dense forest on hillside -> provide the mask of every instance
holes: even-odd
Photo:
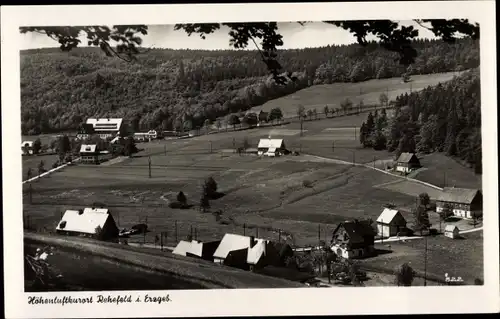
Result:
[[[423,153],[444,152],[449,156],[460,158],[475,169],[475,173],[482,174],[481,118],[481,98],[479,69],[474,69],[461,75],[446,83],[427,88],[419,92],[398,96],[395,102],[395,112],[393,117],[388,119],[385,112],[369,114],[367,120],[362,126],[360,136],[360,142],[366,147],[396,151],[396,157],[403,152],[418,152]]]
[[[213,120],[228,114],[242,111],[315,84],[327,84],[337,82],[356,82],[377,78],[388,78],[405,74],[423,74],[470,69],[479,65],[479,42],[464,38],[451,45],[438,40],[418,40],[414,44],[419,56],[408,69],[398,63],[397,55],[382,48],[375,42],[363,47],[358,44],[317,48],[279,51],[279,59],[292,81],[282,87],[271,80],[266,65],[261,61],[257,51],[242,50],[210,51],[154,49],[140,56],[136,63],[128,63],[118,59],[106,57],[98,48],[79,48],[69,52],[62,52],[58,49],[45,49],[22,51],[21,56],[21,94],[22,134],[35,134],[75,130],[86,117],[122,117],[131,123],[134,130],[154,128],[168,129],[197,127],[202,125],[207,118]]]

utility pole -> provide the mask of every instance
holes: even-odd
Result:
[[[355,160],[355,151],[351,151],[353,152],[353,166],[355,166],[356,165]]]
[[[235,139],[234,137],[232,142],[233,146],[233,149],[235,149]]]
[[[212,153],[212,141],[209,141],[210,145],[210,153]]]
[[[258,227],[256,227],[256,237],[257,239],[259,235],[258,231]]]
[[[375,168],[376,164],[376,158],[374,155],[373,168]]]
[[[358,128],[354,127],[354,140],[356,140],[356,136],[357,134],[356,133],[357,129]]]
[[[427,270],[427,236],[425,236],[425,254],[424,259],[425,257],[424,262],[424,286],[426,286],[427,280],[426,272]]]
[[[194,235],[194,239],[197,240],[197,229],[195,226],[194,232],[195,230]]]
[[[193,238],[193,227],[191,224],[190,229],[190,237],[192,241]]]
[[[165,157],[167,153],[166,149],[166,145],[164,145],[164,153]]]
[[[321,228],[319,227],[321,227],[319,223],[318,226],[318,248],[320,245],[320,241],[321,241],[320,237],[321,233]]]
[[[334,152],[334,141],[332,141],[332,152]]]
[[[303,136],[303,117],[299,115],[300,125],[300,136]]]
[[[244,222],[243,227],[243,234],[245,237],[246,233],[246,225]]]
[[[443,187],[446,187],[446,172],[447,171],[443,172]]]
[[[32,184],[30,181],[29,186],[29,203],[32,204]]]
[[[177,245],[178,241],[178,234],[177,219],[175,222],[175,242]]]
[[[149,155],[148,160],[149,174],[149,178],[150,178],[152,177],[151,172],[151,158]]]
[[[162,252],[163,250],[163,232],[161,232],[160,235],[160,248]]]

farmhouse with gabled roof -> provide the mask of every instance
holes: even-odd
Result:
[[[421,166],[420,162],[417,156],[413,153],[403,152],[405,153],[401,153],[401,154],[397,160],[396,167],[396,171],[403,173],[408,173],[413,170],[416,169],[420,168]]]
[[[266,139],[260,139],[257,149],[258,149],[258,155],[278,156],[285,153],[286,149],[285,144],[283,139],[274,139],[268,138]]]
[[[381,214],[378,218],[376,222],[377,222],[377,231],[379,236],[383,237],[387,237],[396,236],[399,232],[405,230],[407,223],[405,219],[399,210],[389,208],[385,208]]]
[[[482,192],[477,189],[470,189],[450,187],[445,187],[438,198],[436,200],[436,212],[442,212],[445,207],[449,206],[455,216],[465,218],[470,218],[482,216],[482,204],[483,206]]]
[[[60,234],[69,235],[91,237],[97,237],[103,240],[109,240],[118,238],[119,230],[112,216],[107,209],[102,210],[88,209],[82,210],[67,210],[64,214],[61,220],[56,227],[56,232]]]
[[[337,254],[337,256],[348,259],[351,258],[360,258],[373,255],[375,251],[374,246],[375,231],[374,230],[368,221],[361,221],[355,220],[353,221],[348,221],[340,223],[334,231],[332,236],[331,247],[332,251]]]

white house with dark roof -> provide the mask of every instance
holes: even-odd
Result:
[[[395,236],[406,228],[407,223],[405,219],[399,210],[389,208],[385,208],[377,219],[376,224],[377,222],[377,232],[379,236],[384,237],[390,237]]]
[[[93,126],[94,133],[100,137],[101,139],[105,139],[110,137],[114,137],[119,134],[123,124],[123,118],[88,118],[85,124],[89,124]]]
[[[420,168],[421,166],[420,162],[417,156],[413,153],[403,152],[399,157],[396,162],[396,171],[399,172],[404,173],[408,173],[413,170],[416,169]]]
[[[477,189],[470,189],[450,187],[445,187],[436,200],[436,212],[441,213],[446,206],[450,208],[455,216],[465,218],[482,217],[482,192]]]
[[[100,163],[110,159],[112,155],[107,150],[105,151],[100,151],[97,146],[96,144],[82,144],[80,148],[80,162],[84,164],[100,164]]]
[[[459,237],[459,233],[460,233],[458,226],[449,224],[449,225],[446,226],[444,231],[444,235],[447,237],[454,239]]]
[[[99,236],[99,239],[107,240],[114,239],[118,237],[119,230],[111,214],[107,211],[88,209],[81,210],[67,210],[64,214],[61,220],[56,227],[56,232],[60,234],[69,235],[91,237]],[[98,229],[100,233],[97,233]]]
[[[286,147],[283,139],[274,139],[269,138],[265,139],[260,139],[257,149],[258,149],[258,154],[259,156],[263,155],[270,156],[278,156],[282,154],[286,151]]]

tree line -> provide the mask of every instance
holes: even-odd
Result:
[[[459,158],[473,168],[477,174],[482,174],[481,118],[481,98],[479,69],[475,69],[466,72],[446,83],[432,87],[428,87],[418,92],[406,93],[397,97],[395,101],[394,113],[390,118],[385,111],[369,113],[366,121],[362,125],[360,131],[360,142],[363,146],[381,150],[386,149],[398,156],[403,152],[416,152],[425,154],[435,152],[443,152],[449,156]]]
[[[385,50],[374,42],[362,47],[357,44],[295,50],[278,50],[278,57],[285,70],[288,81],[282,85],[276,83],[269,75],[267,67],[260,59],[257,51],[240,51],[230,50],[210,51],[155,49],[139,56],[137,63],[128,63],[119,59],[107,58],[98,48],[77,48],[69,52],[62,52],[58,49],[42,49],[23,51],[21,55],[21,106],[23,134],[34,134],[73,131],[88,117],[121,117],[130,123],[133,130],[159,129],[166,130],[201,127],[207,119],[213,122],[232,113],[244,112],[255,106],[261,105],[270,100],[281,97],[315,84],[325,84],[339,82],[353,82],[411,74],[432,73],[467,69],[479,65],[478,41],[470,39],[461,39],[452,44],[437,40],[417,40],[414,45],[419,54],[410,68],[397,64],[397,53]]]

